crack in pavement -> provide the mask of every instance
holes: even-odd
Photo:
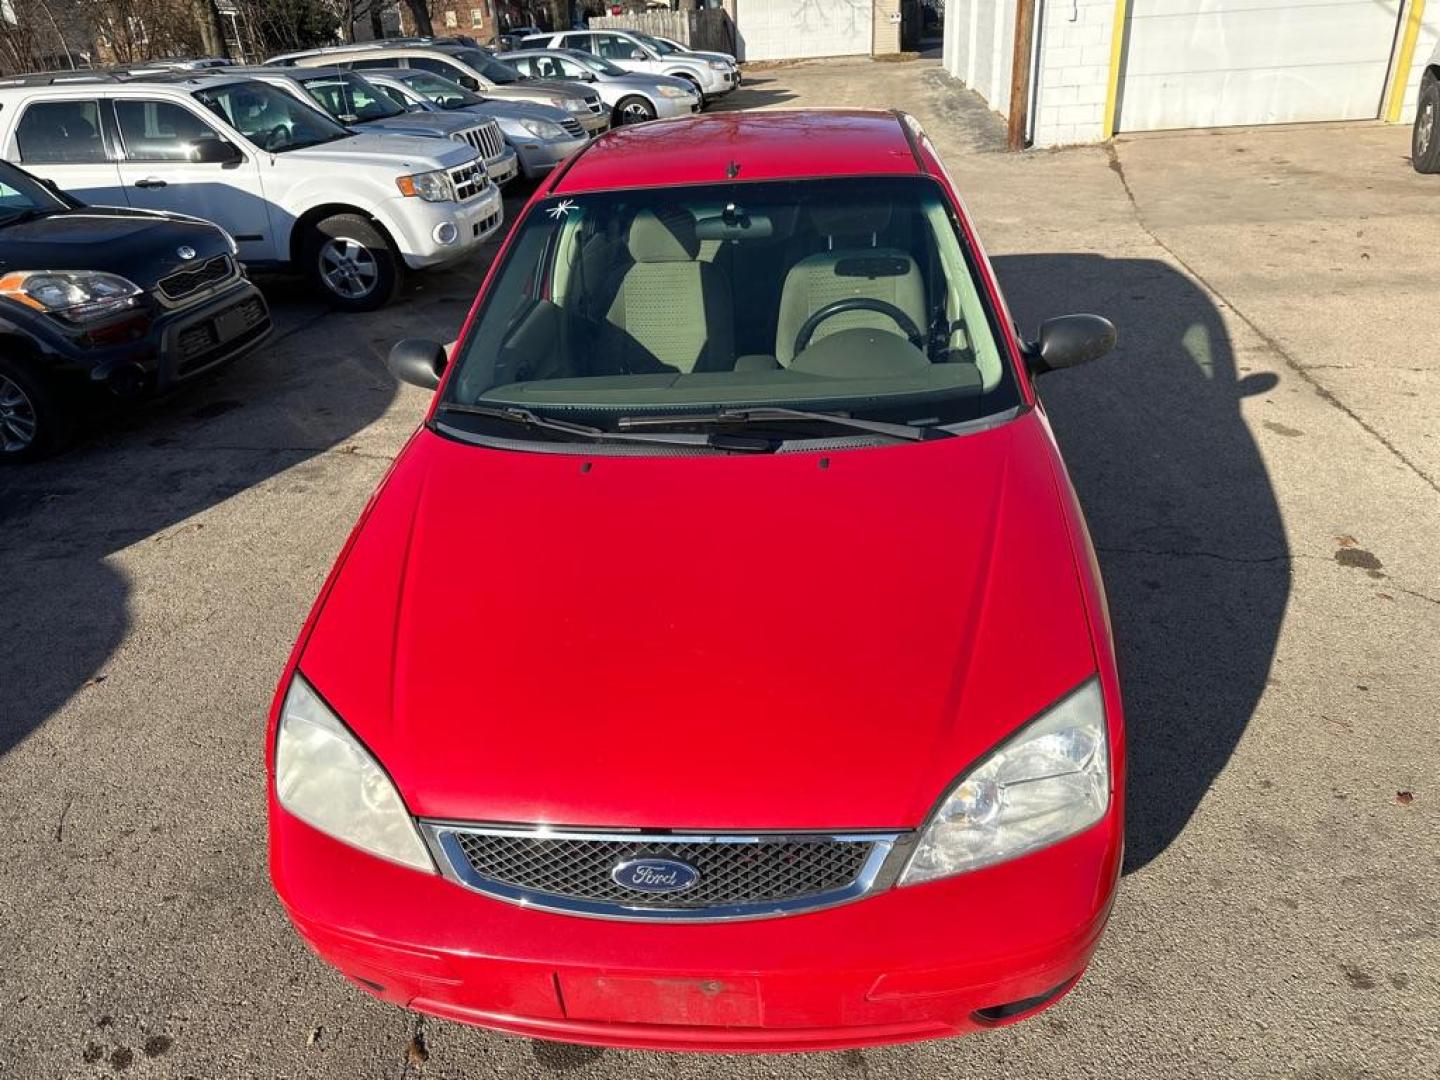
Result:
[[[1148,237],[1209,293],[1224,304],[1282,360],[1286,366],[1313,389],[1319,397],[1350,418],[1433,491],[1440,495],[1440,482],[1431,476],[1382,433],[1348,406],[1310,374],[1309,367],[1298,360],[1274,337],[1263,329],[1194,267],[1158,236],[1146,221],[1126,175],[1114,143],[1106,143],[1109,168],[1116,174],[1134,213],[1136,222]]]

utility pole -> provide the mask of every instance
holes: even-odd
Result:
[[[1029,122],[1029,96],[1031,77],[1035,6],[1035,0],[1017,0],[1008,122],[1007,147],[1010,151],[1023,150],[1026,145]]]

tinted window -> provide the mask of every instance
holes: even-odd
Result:
[[[616,60],[643,59],[644,55],[639,46],[630,41],[611,34],[597,34],[595,52],[605,59]]]
[[[348,73],[338,76],[303,79],[302,85],[309,96],[331,115],[347,122],[363,122],[402,115],[403,111],[360,76]]]
[[[196,99],[228,122],[254,144],[265,150],[278,153],[344,138],[350,133],[314,106],[306,105],[283,90],[258,81],[245,81],[193,93]]]
[[[407,61],[410,68],[420,70],[452,80],[464,85],[479,85],[474,78],[464,72],[458,65],[429,57],[411,56]]]
[[[138,100],[117,100],[115,104],[127,161],[185,161],[195,159],[192,143],[206,139],[219,139],[217,133],[189,110],[170,102]]]
[[[356,60],[346,64],[344,66],[356,69],[398,69],[401,65],[400,59],[392,57],[379,57]]]
[[[574,49],[586,52],[596,52],[592,39],[594,35],[588,34],[568,34],[560,41],[563,47]]]
[[[96,100],[38,102],[27,107],[18,125],[16,135],[21,161],[33,163],[71,163],[104,162],[107,158],[100,131],[99,106]]]

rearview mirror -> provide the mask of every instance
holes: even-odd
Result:
[[[1071,367],[1098,359],[1110,351],[1116,343],[1117,335],[1116,328],[1108,319],[1092,314],[1075,314],[1053,318],[1041,324],[1037,341],[1025,347],[1027,366],[1034,375]]]
[[[444,346],[426,339],[408,338],[396,343],[390,351],[387,360],[387,368],[399,381],[427,389],[433,389],[438,386],[448,363]]]
[[[242,153],[231,143],[219,138],[197,139],[189,143],[189,157],[192,162],[227,165],[237,163],[243,159]]]

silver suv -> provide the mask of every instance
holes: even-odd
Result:
[[[233,73],[281,87],[308,104],[316,105],[345,125],[369,132],[448,138],[470,145],[481,155],[492,183],[503,184],[518,175],[517,159],[494,120],[466,114],[453,115],[412,112],[394,102],[392,97],[357,73],[339,68],[291,68],[258,67],[228,69]]]
[[[595,91],[570,82],[523,79],[483,49],[459,44],[411,39],[400,42],[366,43],[286,54],[268,59],[267,66],[300,67],[333,66],[362,71],[405,68],[431,72],[491,99],[528,102],[559,108],[574,118],[588,135],[600,134],[610,126],[609,110]]]

